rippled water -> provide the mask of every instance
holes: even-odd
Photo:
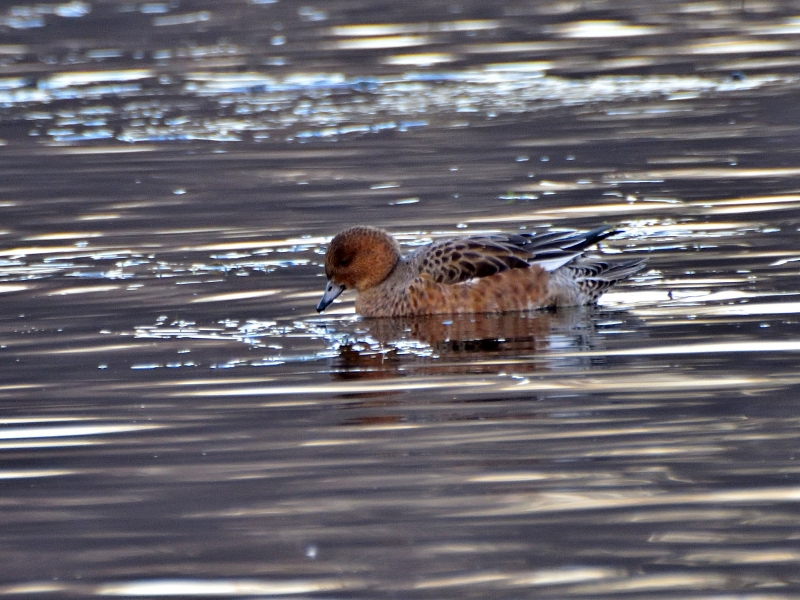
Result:
[[[1,595],[403,598],[788,598],[800,595],[800,446],[800,331],[798,2],[516,2],[402,3],[253,0],[246,2],[81,2],[8,6],[0,9],[0,293],[5,311],[0,321]],[[325,284],[320,261],[329,237],[360,221],[389,228],[407,249],[452,234],[616,223],[625,232],[603,244],[602,253],[647,259],[649,269],[590,308],[528,314],[401,320],[360,320],[347,294],[321,317],[313,310]]]

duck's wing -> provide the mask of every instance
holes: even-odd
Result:
[[[524,268],[537,264],[546,270],[551,271],[570,262],[579,256],[585,248],[615,233],[614,228],[602,227],[588,232],[550,232],[503,235],[480,236],[438,241],[416,251],[409,258],[414,264],[420,275],[439,283],[454,284],[474,278],[486,277],[509,269]]]
[[[474,278],[486,277],[513,268],[526,268],[530,266],[530,254],[519,246],[502,237],[473,237],[439,241],[417,251],[412,257],[421,276],[439,283],[453,284]]]

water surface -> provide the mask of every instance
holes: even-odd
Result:
[[[0,373],[3,529],[0,592],[5,595],[404,598],[540,597],[577,598],[789,598],[800,594],[798,420],[800,161],[798,157],[798,2],[528,3],[302,3],[256,0],[244,2],[30,4],[1,9],[4,42],[0,49],[0,298]],[[647,258],[648,269],[589,308],[517,315],[381,320],[358,319],[347,294],[320,317],[313,309],[323,289],[322,253],[332,234],[359,221],[389,228],[406,250],[448,235],[616,224],[624,231],[598,250],[610,259]]]

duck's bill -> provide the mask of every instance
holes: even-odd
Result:
[[[344,290],[345,286],[337,284],[329,280],[327,283],[324,293],[316,308],[317,312],[320,313],[324,311]]]

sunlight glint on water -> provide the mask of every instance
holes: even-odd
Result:
[[[797,593],[798,415],[800,164],[797,159],[797,2],[575,2],[353,5],[337,2],[312,5],[255,0],[194,7],[166,2],[20,4],[0,9],[2,188],[0,192],[0,371],[3,595],[410,598],[559,597],[785,597]],[[325,285],[323,254],[333,234],[359,222],[388,228],[406,251],[449,236],[614,226],[620,230],[595,252],[608,261],[646,258],[647,268],[603,297],[598,307],[520,314],[368,320],[355,316],[351,290],[320,316],[314,309]]]

